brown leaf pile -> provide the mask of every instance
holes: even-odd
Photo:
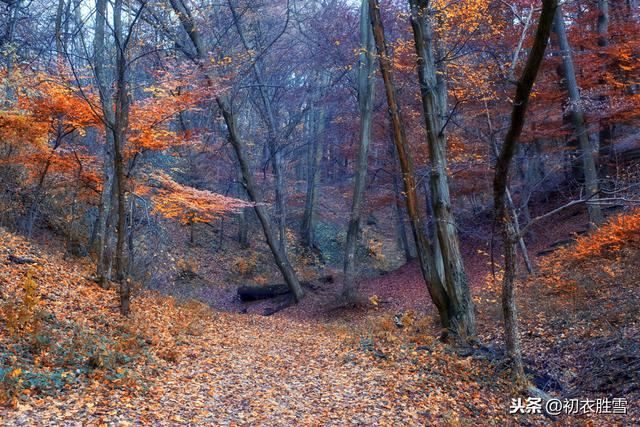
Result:
[[[404,319],[411,326],[399,330],[388,317],[374,317],[361,324],[327,324],[212,311],[202,304],[174,299],[149,292],[141,292],[134,301],[131,318],[125,320],[118,315],[116,292],[103,290],[84,278],[90,273],[89,265],[62,261],[61,253],[49,253],[3,230],[0,239],[5,250],[0,267],[3,308],[23,291],[22,283],[29,273],[36,280],[43,328],[10,332],[3,321],[0,337],[5,356],[2,367],[24,380],[0,415],[10,425],[52,425],[80,423],[90,425],[328,425],[426,425],[503,425],[519,421],[508,414],[509,391],[503,379],[496,376],[488,361],[457,355],[431,337],[433,319]],[[31,354],[33,333],[56,334],[57,340],[70,330],[81,331],[99,342],[106,341],[102,363],[99,352],[73,362],[54,362],[55,346],[34,347],[37,354]],[[28,376],[62,370],[64,378],[75,377],[54,392],[29,388]],[[6,259],[6,252],[33,259],[35,264],[16,264]],[[532,416],[526,421],[544,425],[544,418]],[[111,360],[111,352],[120,355]]]

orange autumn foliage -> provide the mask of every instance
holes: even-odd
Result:
[[[167,174],[159,172],[151,176],[159,184],[154,189],[151,198],[155,205],[155,210],[166,218],[179,219],[181,223],[186,224],[196,222],[208,222],[230,212],[236,212],[245,207],[253,206],[249,202],[204,190],[197,189],[177,183]],[[144,191],[151,192],[151,188],[147,187]]]
[[[179,132],[169,125],[180,113],[187,111],[194,111],[197,107],[207,96],[207,91],[194,91],[193,86],[194,72],[188,68],[173,68],[168,71],[156,74],[156,84],[142,89],[149,96],[134,103],[131,108],[128,141],[130,145],[128,149],[129,153],[145,150],[161,151],[173,147],[193,142],[189,132]]]
[[[590,235],[578,238],[575,247],[567,254],[571,258],[578,261],[586,259],[609,252],[615,253],[620,250],[623,246],[640,244],[640,209],[637,209],[627,214],[620,215],[612,219],[606,224]]]

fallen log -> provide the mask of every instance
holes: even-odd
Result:
[[[254,286],[246,285],[238,287],[237,293],[241,301],[245,302],[250,301],[254,301],[264,299],[274,298],[274,297],[288,294],[290,291],[289,287],[285,284],[272,284],[270,285],[260,285]]]
[[[289,294],[291,289],[285,284],[270,284],[266,285],[245,285],[241,286],[237,289],[237,293],[241,301],[244,302],[275,298],[276,297]],[[311,282],[305,281],[299,283],[306,289],[314,290],[318,287]],[[318,282],[325,283],[333,283],[333,277],[329,276],[319,277]]]
[[[36,260],[29,258],[17,256],[12,255],[14,254],[9,254],[7,258],[9,262],[11,262],[15,264],[35,264],[39,263]]]

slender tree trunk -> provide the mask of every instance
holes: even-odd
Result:
[[[614,151],[611,145],[612,133],[611,125],[602,119],[600,122],[599,141],[599,151],[601,155],[601,161],[606,162],[605,166],[601,169],[606,173],[612,173],[610,163],[614,156]],[[608,46],[609,42],[608,37],[609,15],[609,0],[598,0],[598,9],[599,13],[597,22],[598,46],[603,50]],[[604,106],[609,106],[608,98],[603,95],[600,99]],[[599,55],[606,60],[606,54],[603,52]],[[602,79],[598,82],[603,85],[607,83]],[[605,64],[603,73],[608,70]]]
[[[571,49],[568,40],[561,6],[558,6],[554,20],[554,25],[563,59],[567,87],[570,99],[570,113],[575,133],[578,140],[584,175],[586,197],[593,197],[594,199],[599,190],[597,172],[593,155],[593,151],[588,136],[588,131],[584,120],[584,116],[581,105],[581,98],[577,81],[571,53]],[[588,204],[589,219],[592,224],[597,225],[601,224],[603,220],[601,209],[597,204]]]
[[[56,12],[54,32],[55,41],[56,49],[57,58],[61,58],[63,53],[62,32],[62,18],[65,4],[65,0],[58,0],[58,4]]]
[[[449,302],[449,313],[451,321],[451,329],[465,341],[467,337],[472,338],[476,333],[474,308],[459,246],[459,239],[451,204],[447,174],[446,139],[444,134],[446,103],[445,99],[446,89],[443,71],[436,70],[433,46],[433,32],[429,17],[428,0],[410,0],[411,10],[411,19],[418,62],[418,73],[430,158],[430,177],[433,208],[438,239],[444,265],[444,276]]]
[[[324,106],[319,108],[319,111],[312,114],[312,130],[309,143],[310,147],[308,159],[307,181],[307,185],[305,201],[305,207],[300,232],[302,246],[310,248],[315,246],[315,213],[317,205],[318,189],[321,175],[319,169],[322,160],[324,144],[323,145],[326,121],[326,110]],[[318,103],[324,96],[325,88],[328,83],[328,73],[321,80],[322,89],[320,94],[315,102]]]
[[[357,285],[355,279],[355,258],[357,243],[360,235],[361,207],[364,195],[368,166],[368,153],[370,144],[374,94],[375,48],[369,15],[368,0],[361,0],[360,30],[360,50],[358,77],[358,91],[360,115],[360,123],[359,146],[357,160],[355,167],[355,180],[345,250],[343,296],[349,301],[353,301],[357,293]]]
[[[222,112],[230,134],[230,140],[233,146],[240,165],[243,177],[245,188],[251,200],[255,204],[254,208],[259,220],[262,225],[266,240],[274,256],[275,261],[283,276],[287,284],[290,288],[297,302],[305,295],[285,252],[281,251],[272,230],[271,224],[265,207],[261,202],[255,181],[250,169],[249,161],[244,143],[239,137],[233,115],[226,98],[222,96],[217,96],[217,102],[219,107]]]
[[[518,238],[518,242],[528,273],[533,274],[534,270],[528,252],[524,238],[520,233],[520,228],[518,214],[508,185],[505,189],[505,198],[510,212],[514,230],[517,234]],[[487,122],[489,129],[491,149],[496,159],[498,158],[499,154],[492,123],[491,117],[487,106],[485,103],[485,108],[487,116]]]
[[[369,0],[369,7],[374,37],[379,58],[380,69],[382,74],[393,133],[394,140],[403,176],[403,181],[408,214],[411,221],[412,231],[421,268],[422,274],[432,299],[438,310],[442,325],[448,332],[452,326],[449,308],[449,300],[444,286],[439,279],[433,263],[433,255],[430,243],[425,234],[425,230],[419,214],[416,189],[413,161],[409,146],[407,141],[400,107],[398,103],[396,90],[393,75],[393,68],[388,55],[378,0]]]
[[[78,167],[78,171],[76,177],[76,183],[71,201],[71,206],[70,210],[71,215],[71,219],[69,223],[69,229],[67,238],[67,242],[66,253],[69,253],[72,245],[79,244],[79,239],[76,233],[76,226],[77,214],[78,196],[80,192],[82,184],[82,176],[83,166],[76,152],[74,150],[74,154]],[[71,142],[75,145],[76,141]]]
[[[8,46],[8,52],[4,52],[6,56],[7,76],[8,86],[7,88],[6,99],[4,103],[6,107],[9,107],[14,100],[15,96],[13,85],[11,81],[15,64],[16,56],[15,47],[12,46],[14,41],[16,28],[21,7],[22,7],[22,0],[13,0],[9,8],[9,18],[7,25],[6,32],[3,39],[2,46],[5,50]]]
[[[126,66],[125,45],[122,24],[122,0],[115,0],[114,7],[114,31],[116,39],[116,48],[117,52],[116,67],[115,115],[114,130],[114,160],[115,182],[117,190],[117,219],[115,259],[116,280],[120,287],[120,313],[125,316],[129,314],[130,308],[130,282],[125,276],[125,265],[124,250],[126,235],[126,178],[124,170],[124,148],[126,141],[126,134],[128,126],[130,100],[129,98]]]
[[[434,265],[440,281],[445,284],[446,279],[444,261],[436,223],[433,201],[428,187],[427,180],[423,179],[423,188],[425,195],[425,207],[427,222],[427,232],[432,242],[433,250]],[[434,220],[429,220],[430,217]]]
[[[98,256],[96,271],[96,279],[102,288],[107,288],[110,274],[109,246],[111,241],[109,234],[108,219],[111,215],[112,195],[114,188],[113,159],[114,136],[112,128],[115,120],[111,103],[112,99],[112,90],[107,81],[105,66],[105,31],[107,11],[107,0],[97,0],[94,36],[93,68],[101,101],[105,133],[103,177],[103,185],[98,212],[97,228]]]
[[[394,200],[393,205],[396,222],[397,239],[399,240],[399,245],[402,249],[404,253],[406,261],[408,261],[415,256],[412,252],[408,239],[404,220],[405,216],[402,206],[403,197],[401,197],[400,186],[398,181],[397,166],[397,156],[395,152],[395,149],[391,144],[390,149],[390,157],[393,163],[392,174],[392,181],[394,196]]]
[[[511,366],[514,381],[519,384],[526,382],[519,338],[515,286],[517,266],[515,254],[515,247],[518,237],[513,228],[505,200],[510,166],[523,128],[531,92],[543,59],[550,35],[558,0],[544,0],[533,45],[517,85],[509,128],[497,159],[494,180],[494,193],[495,217],[501,228],[505,258],[505,270],[502,289],[502,305],[504,320],[505,338],[507,350],[507,359]]]
[[[279,236],[278,241],[279,247],[282,252],[286,252],[286,199],[285,180],[283,164],[283,152],[278,139],[278,132],[275,112],[263,78],[260,59],[252,63],[253,72],[258,85],[258,89],[265,113],[268,135],[268,143],[272,167],[275,177],[275,188],[278,232]],[[232,0],[228,0],[228,4],[232,13],[235,25],[241,40],[246,51],[250,51],[251,49],[245,37],[240,21],[240,17],[234,8]]]
[[[292,293],[297,302],[304,296],[302,288],[288,259],[286,252],[281,251],[276,238],[273,232],[272,225],[265,207],[261,202],[261,198],[258,192],[254,177],[251,171],[249,158],[246,152],[246,144],[241,138],[236,127],[235,118],[228,101],[225,95],[217,95],[216,102],[221,111],[229,133],[229,140],[235,151],[243,178],[244,185],[250,199],[254,204],[254,209],[263,229],[267,243],[271,250],[277,265]],[[202,65],[206,58],[204,47],[190,11],[181,0],[170,0],[172,7],[177,14],[184,29],[188,35],[196,51],[198,61]],[[206,75],[211,86],[216,79],[210,70]]]

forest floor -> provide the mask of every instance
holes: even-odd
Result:
[[[493,283],[486,256],[474,256],[469,268],[483,348],[457,351],[437,341],[438,323],[414,262],[394,272],[367,280],[360,288],[366,297],[376,297],[369,307],[355,311],[329,307],[320,303],[332,290],[314,291],[305,302],[269,317],[215,310],[193,300],[180,300],[150,291],[138,291],[129,319],[119,317],[116,290],[103,290],[87,278],[93,270],[88,260],[65,260],[55,245],[41,246],[0,229],[0,299],[3,321],[0,325],[0,386],[6,406],[0,409],[0,417],[6,425],[321,425],[547,425],[551,424],[634,425],[640,422],[638,383],[640,328],[638,324],[640,237],[640,215],[636,213],[622,227],[615,223],[591,236],[579,238],[576,246],[554,252],[540,260],[541,272],[521,287],[523,346],[536,383],[558,397],[627,397],[629,415],[593,415],[552,420],[542,415],[509,415],[509,404],[514,392],[499,361],[501,340],[498,289]],[[393,317],[398,315],[403,327],[398,327]],[[467,257],[478,250],[469,245]]]

